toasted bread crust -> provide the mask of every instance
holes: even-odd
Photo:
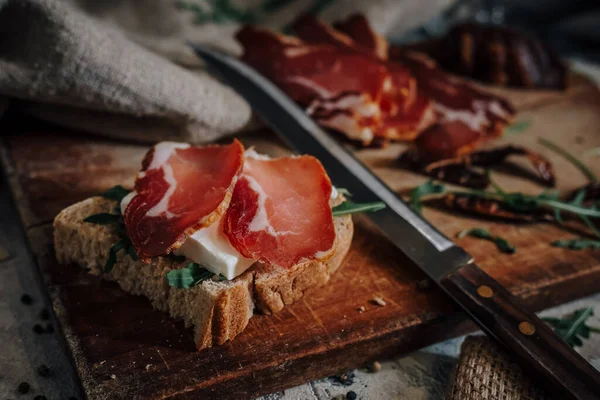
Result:
[[[190,289],[178,289],[169,287],[165,277],[168,272],[184,265],[168,258],[160,257],[153,258],[149,264],[134,260],[120,252],[117,257],[117,262],[110,273],[104,275],[102,270],[108,256],[110,247],[119,240],[112,227],[82,222],[85,218],[93,214],[113,211],[116,202],[98,197],[94,197],[75,204],[61,211],[54,221],[54,238],[56,257],[60,263],[75,263],[89,269],[92,274],[99,275],[108,280],[116,281],[122,289],[133,294],[146,296],[156,309],[169,312],[174,318],[182,318],[187,326],[195,325],[195,343],[199,350],[231,340],[245,329],[255,307],[260,311],[268,314],[280,311],[285,306],[301,298],[308,289],[326,284],[332,274],[338,268],[349,249],[353,233],[351,216],[335,217],[336,240],[333,256],[326,261],[307,261],[288,269],[276,269],[257,263],[244,273],[231,281],[206,281]],[[339,197],[333,204],[343,201]]]

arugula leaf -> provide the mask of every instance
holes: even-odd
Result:
[[[577,310],[570,316],[563,318],[557,318],[549,317],[541,319],[550,325],[563,340],[572,347],[582,346],[583,342],[582,338],[584,339],[588,339],[591,333],[600,333],[600,329],[588,326],[586,323],[589,318],[593,315],[593,307],[588,307],[586,308]]]
[[[96,224],[105,225],[111,224],[120,223],[121,217],[119,214],[99,213],[100,214],[95,214],[88,217],[84,219],[84,222],[92,223]]]
[[[590,181],[594,182],[598,180],[597,176],[581,161],[567,151],[563,148],[547,139],[543,138],[539,138],[538,142],[547,148],[557,153],[570,162],[582,172]]]
[[[445,192],[445,186],[441,184],[436,183],[432,180],[430,180],[415,188],[411,193],[410,202],[410,206],[413,210],[419,214],[421,214],[422,210],[422,206],[421,199],[422,197],[434,194],[441,194]]]
[[[114,230],[121,239],[111,247],[107,261],[104,267],[104,272],[109,273],[113,268],[117,260],[117,255],[119,251],[124,250],[126,254],[130,256],[135,262],[138,258],[136,251],[127,235],[126,229],[121,212],[120,207],[115,207],[114,214],[108,213],[102,213],[91,215],[84,219],[84,222],[93,223],[102,225],[115,224]],[[118,185],[101,194],[102,196],[119,202],[130,192],[119,185]]]
[[[332,208],[332,213],[334,217],[350,214],[364,212],[374,212],[382,209],[386,207],[383,202],[361,203],[355,203],[348,201],[346,201]]]
[[[600,240],[576,239],[570,240],[559,240],[551,243],[552,246],[561,248],[565,248],[573,250],[594,249],[600,249]]]
[[[124,197],[130,193],[130,191],[126,189],[122,186],[121,185],[117,185],[101,194],[101,196],[110,199],[118,201],[120,203]]]
[[[138,259],[138,257],[135,249],[133,245],[130,243],[127,249],[127,252],[133,261],[137,261]]]
[[[130,244],[129,239],[124,238],[112,246],[109,252],[109,256],[104,267],[104,273],[110,273],[114,266],[117,261],[117,256],[118,252],[122,250],[127,248]]]
[[[600,155],[600,147],[595,147],[584,151],[583,156],[585,157],[596,156]]]
[[[461,231],[457,236],[460,238],[467,236],[470,236],[494,242],[499,250],[504,253],[509,254],[513,254],[516,252],[516,248],[503,238],[497,236],[493,236],[490,232],[485,229],[481,228],[474,228]]]
[[[208,279],[212,279],[215,274],[201,267],[199,264],[191,262],[186,267],[176,270],[169,271],[166,276],[169,286],[177,288],[190,288]],[[219,280],[222,280],[223,276],[219,274]]]
[[[510,136],[517,135],[523,132],[529,128],[531,124],[529,121],[520,121],[522,122],[517,122],[512,124],[508,126],[504,129],[504,136]]]

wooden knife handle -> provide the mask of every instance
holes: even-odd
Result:
[[[526,371],[531,370],[539,379],[540,384],[548,388],[550,395],[555,396],[557,391],[561,392],[562,398],[587,400],[600,399],[600,372],[569,346],[545,323],[534,314],[525,310],[520,301],[473,263],[461,267],[441,280],[440,284],[447,292],[472,318],[487,334],[505,346]]]

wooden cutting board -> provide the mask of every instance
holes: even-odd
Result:
[[[84,135],[18,119],[3,123],[3,161],[26,229],[53,302],[67,350],[71,354],[89,399],[205,399],[250,398],[358,366],[368,361],[411,351],[474,329],[443,294],[435,288],[420,288],[425,276],[361,217],[356,218],[356,232],[351,252],[330,284],[273,316],[255,315],[244,332],[232,342],[196,353],[191,330],[164,313],[154,311],[146,299],[124,293],[115,285],[86,274],[80,267],[57,265],[52,248],[52,219],[62,208],[118,184],[131,185],[147,147]],[[600,290],[600,251],[569,251],[549,246],[550,241],[574,236],[549,224],[519,225],[492,223],[426,208],[424,216],[451,238],[465,228],[483,227],[507,239],[518,248],[516,255],[500,254],[491,243],[467,237],[456,241],[473,255],[480,266],[536,311]],[[546,137],[577,154],[600,143],[600,91],[584,78],[574,77],[568,93],[529,92],[497,90],[512,100],[520,111],[517,121],[529,122],[528,130],[500,141],[521,144],[545,154],[554,162],[560,190],[569,190],[585,183],[585,179],[572,165],[536,144],[538,136]],[[392,187],[403,194],[426,179],[398,168],[395,160],[405,146],[400,144],[381,149],[358,150],[356,154]],[[538,193],[543,189],[529,178],[511,175],[512,168],[505,168],[494,176],[506,190]],[[270,133],[245,135],[245,143],[257,145],[257,150],[277,155],[286,151]],[[587,160],[589,165],[600,174],[600,158]],[[378,306],[371,301],[376,297],[384,298],[386,306]],[[530,168],[516,159],[517,165]]]

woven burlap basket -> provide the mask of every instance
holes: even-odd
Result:
[[[541,390],[534,380],[513,361],[506,351],[485,336],[468,336],[461,347],[461,355],[453,377],[452,382],[447,394],[447,400],[550,400],[551,398]]]

